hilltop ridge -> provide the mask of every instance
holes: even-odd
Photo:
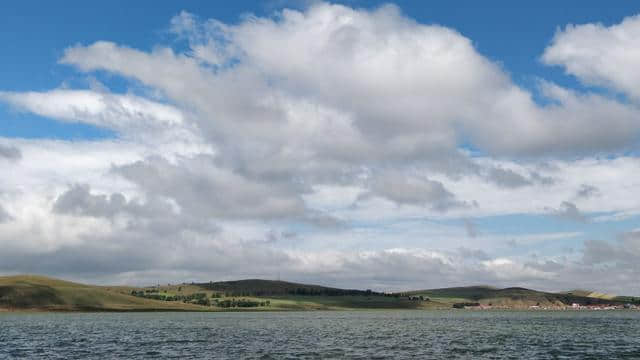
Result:
[[[196,284],[208,289],[238,296],[243,295],[261,296],[284,295],[308,295],[317,296],[321,295],[326,296],[351,295],[384,295],[381,293],[374,292],[370,290],[344,289],[337,288],[318,285],[306,284],[277,280],[249,279],[244,280],[222,281]]]
[[[189,304],[176,304],[139,298],[118,292],[106,287],[88,285],[37,275],[15,275],[17,276],[0,277],[0,309],[7,310],[69,311],[195,311],[199,309]]]
[[[466,287],[457,287],[412,291],[408,293],[415,296],[429,297],[441,301],[476,303],[482,305],[510,308],[524,308],[533,307],[560,308],[575,304],[579,306],[608,305],[622,305],[628,303],[640,303],[640,298],[628,297],[605,296],[601,293],[589,291],[571,291],[554,293],[534,290],[522,287],[497,288],[485,286],[470,286]]]

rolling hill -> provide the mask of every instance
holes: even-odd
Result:
[[[587,291],[575,290],[562,293],[551,293],[516,287],[500,289],[486,286],[454,287],[387,294],[364,290],[344,289],[280,281],[254,279],[244,280],[143,287],[115,286],[92,286],[40,276],[22,275],[16,276],[0,277],[0,311],[210,311],[280,311],[376,309],[447,309],[475,305],[490,306],[494,308],[524,309],[534,306],[559,309],[575,303],[583,305],[596,305],[603,304],[620,305],[626,303],[640,304],[640,298],[628,297],[613,297]]]
[[[221,302],[227,299],[246,300],[256,302],[268,301],[270,305],[255,307],[251,310],[276,310],[280,311],[297,310],[337,310],[360,309],[408,309],[431,308],[437,304],[433,302],[426,302],[394,295],[378,293],[366,290],[343,289],[282,281],[254,279],[243,280],[169,285],[161,285],[149,288],[145,288],[146,296],[190,297],[199,294],[209,298],[212,303]],[[132,288],[123,288],[119,291],[129,292]]]
[[[409,309],[428,308],[434,304],[358,290],[346,290],[319,286],[262,280],[250,280],[197,284],[185,284],[145,287],[115,286],[97,286],[87,285],[35,275],[0,277],[0,311],[247,311],[289,311],[367,309]]]
[[[433,300],[444,303],[475,303],[497,307],[514,308],[527,308],[533,306],[556,308],[564,307],[572,304],[587,305],[621,305],[632,300],[637,302],[637,298],[625,297],[603,296],[603,294],[589,291],[571,291],[559,293],[544,292],[518,287],[513,287],[500,289],[486,286],[472,286],[468,287],[457,287],[414,291],[407,293],[411,295],[427,297]]]
[[[41,276],[27,275],[0,277],[0,309],[11,310],[75,311],[201,311],[206,309],[196,305],[158,301],[130,296],[117,291],[113,291],[106,287],[90,286]]]
[[[591,291],[589,290],[583,290],[577,289],[575,290],[571,290],[563,293],[565,293],[565,294],[595,298],[605,299],[610,300],[616,299],[618,297],[615,295],[609,294]]]
[[[343,289],[314,285],[304,284],[275,280],[249,279],[245,280],[213,282],[197,284],[200,286],[207,289],[235,296],[268,296],[299,295],[324,296],[360,296],[383,295],[382,293],[378,293],[367,290]]]

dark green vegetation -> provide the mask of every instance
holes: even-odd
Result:
[[[158,286],[132,291],[134,295],[158,300],[173,301],[179,301],[206,306],[213,310],[240,310],[250,308],[254,310],[335,310],[358,309],[406,309],[431,308],[436,305],[424,299],[417,297],[400,296],[400,294],[386,294],[365,290],[342,289],[280,281],[251,279],[246,280]]]
[[[181,302],[187,304],[191,304],[210,307],[211,306],[222,308],[253,308],[263,306],[270,306],[270,300],[262,301],[257,301],[245,299],[220,299],[223,297],[218,293],[212,293],[210,296],[206,293],[201,292],[186,294],[169,294],[165,291],[161,292],[156,289],[147,289],[143,290],[132,290],[131,295],[133,296],[156,300],[174,302]],[[181,287],[179,287],[179,292],[181,292]]]
[[[586,306],[640,304],[640,298],[614,296],[580,290],[575,290],[563,293],[550,293],[521,288],[511,288],[501,289],[479,286],[437,289],[388,294],[365,290],[342,289],[272,280],[248,280],[185,284],[147,287],[99,286],[86,285],[38,276],[0,277],[0,310],[65,311],[212,311],[317,310],[382,309],[442,309],[480,307],[519,309],[534,307],[559,309],[576,304]]]
[[[384,294],[366,290],[343,289],[312,285],[294,283],[283,281],[252,279],[247,280],[229,281],[203,283],[198,285],[204,288],[214,291],[223,293],[229,296],[284,296],[288,295],[319,296],[383,296]]]

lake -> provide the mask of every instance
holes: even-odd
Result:
[[[455,311],[361,311],[327,312],[177,313],[0,313],[0,358],[104,359],[109,358],[190,358],[249,359],[360,359],[459,358],[482,359],[508,358],[551,359],[575,358],[588,359],[623,359],[640,358],[640,311],[475,311],[459,310]]]

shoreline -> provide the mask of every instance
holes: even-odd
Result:
[[[307,312],[365,312],[363,311],[378,312],[382,311],[391,312],[399,311],[410,312],[640,312],[640,309],[574,309],[570,308],[564,309],[534,309],[512,308],[474,309],[439,308],[423,309],[389,308],[354,308],[332,309],[266,309],[262,310],[244,309],[205,310],[159,309],[84,309],[80,310],[60,309],[40,309],[36,308],[20,309],[16,309],[0,308],[0,314],[13,314],[17,313],[28,314],[34,314],[53,313],[66,314],[83,313],[87,314],[108,313],[259,313],[263,312],[270,313],[289,313],[294,312],[298,313]]]

